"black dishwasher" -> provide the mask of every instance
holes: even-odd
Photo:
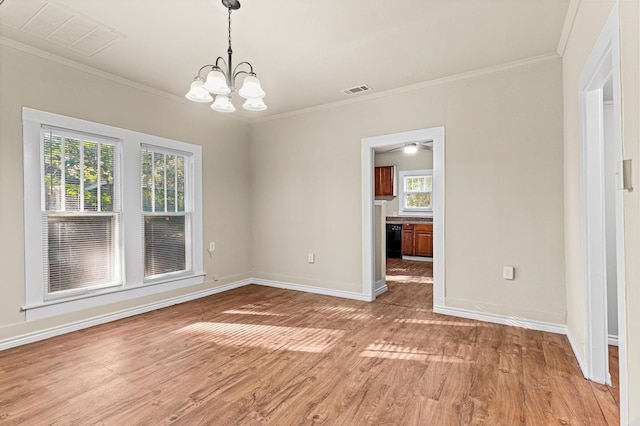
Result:
[[[402,258],[402,224],[386,224],[386,244],[387,258]]]

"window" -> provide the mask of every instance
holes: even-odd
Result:
[[[432,170],[416,170],[412,171],[401,171],[399,175],[402,187],[400,195],[400,211],[405,214],[418,214],[432,211]]]
[[[23,107],[25,273],[26,293],[25,312],[28,321],[167,292],[203,283],[202,206],[202,178],[201,147],[194,145],[119,128],[35,110]]]
[[[118,146],[117,141],[94,135],[83,134],[51,127],[43,127],[41,132],[42,162],[41,186],[43,231],[42,239],[44,243],[45,299],[54,298],[60,295],[67,296],[92,289],[120,284],[120,253],[118,245],[120,215],[119,206]]]
[[[187,230],[190,226],[190,219],[189,204],[185,197],[189,192],[185,190],[185,165],[187,161],[185,154],[163,150],[156,147],[143,146],[141,154],[141,187],[144,230],[144,278],[151,278],[166,274],[184,271],[190,269],[187,257],[186,242]]]

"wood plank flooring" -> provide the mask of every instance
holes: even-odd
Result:
[[[400,267],[398,278],[389,278],[389,291],[372,304],[254,285],[16,348],[0,352],[0,424],[5,425],[246,425],[262,424],[281,425],[323,424],[328,425],[548,425],[553,424],[614,425],[619,421],[615,390],[584,380],[564,336],[438,315],[431,311],[431,284],[423,282],[427,272],[412,279]]]

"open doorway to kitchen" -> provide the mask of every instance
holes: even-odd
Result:
[[[426,129],[367,138],[363,138],[362,151],[363,268],[363,293],[372,300],[388,291],[387,272],[390,278],[389,284],[409,279],[414,274],[432,285],[433,290],[427,295],[427,286],[423,283],[424,297],[430,297],[429,306],[419,300],[422,306],[444,307],[444,127]],[[430,151],[431,169],[428,162],[414,169],[415,174],[407,173],[400,174],[399,170],[375,171],[376,153],[390,153],[404,150],[405,145],[416,144],[416,150]],[[375,199],[376,180],[384,180],[384,173],[393,174],[396,196],[378,196],[379,200]],[[387,260],[387,216],[396,227],[395,232],[399,241],[395,241],[395,256]],[[411,252],[403,259],[402,252],[408,253],[408,232],[412,232]],[[401,221],[422,221],[416,229],[416,223],[411,229]],[[409,191],[400,185],[405,185],[405,176],[409,182]],[[410,200],[402,200],[401,189]],[[417,293],[414,298],[418,300],[421,296]],[[416,231],[420,235],[415,239]],[[417,249],[420,256],[415,256]],[[404,261],[416,262],[410,264]]]
[[[398,305],[408,305],[415,308],[431,308],[433,304],[433,203],[431,197],[433,186],[433,141],[420,142],[378,147],[374,148],[374,195],[377,206],[384,202],[384,234],[386,245],[386,261],[382,266],[386,285],[375,295],[380,297],[378,301]]]

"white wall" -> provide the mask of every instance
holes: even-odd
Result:
[[[360,292],[361,283],[361,138],[444,125],[446,142],[446,306],[563,324],[565,320],[562,159],[562,70],[560,58],[532,65],[447,83],[328,109],[252,123],[250,150],[254,273],[256,277],[332,289]],[[502,265],[515,265],[517,278],[514,282],[501,279]],[[318,255],[315,265],[306,264],[306,252],[313,249]],[[282,229],[287,229],[289,238],[281,238]]]
[[[154,94],[109,80],[8,46],[0,45],[0,201],[0,233],[3,242],[0,246],[1,293],[0,302],[0,340],[131,308],[250,277],[251,263],[247,248],[250,244],[249,213],[248,125],[213,112],[205,106]],[[27,322],[19,307],[25,304],[22,143],[21,110],[24,106],[196,144],[203,146],[203,224],[205,247],[209,241],[216,241],[216,250],[213,256],[204,253],[205,281],[203,285],[117,304],[98,307],[68,315]],[[213,273],[219,274],[220,281],[212,281]]]
[[[374,166],[385,166],[396,165],[396,174],[394,179],[398,179],[398,175],[400,171],[433,169],[433,151],[421,149],[414,154],[405,154],[402,150],[385,153],[375,153]],[[392,216],[400,211],[399,204],[399,196],[393,197],[376,197],[376,200],[387,200],[387,216]],[[398,180],[397,183],[398,187],[398,191],[400,191],[401,182]]]
[[[580,3],[563,58],[564,124],[565,247],[567,299],[567,326],[583,358],[585,353],[585,324],[584,259],[581,210],[580,132],[578,88],[579,77],[614,4],[614,0],[584,0]],[[635,362],[640,351],[640,336],[638,332],[640,321],[640,311],[637,304],[640,299],[640,190],[640,180],[637,166],[640,162],[640,91],[638,80],[640,73],[640,3],[635,0],[621,0],[620,4],[620,30],[623,157],[632,160],[634,166],[633,181],[634,191],[624,193],[625,272],[627,329],[626,333],[628,368],[627,376],[629,402],[627,417],[630,422],[640,422],[640,364]]]

